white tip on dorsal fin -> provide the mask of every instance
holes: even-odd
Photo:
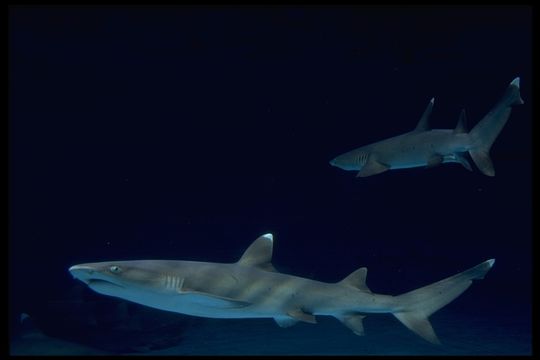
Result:
[[[431,114],[434,104],[434,98],[432,98],[428,104],[424,112],[415,129],[415,131],[425,131],[429,130],[429,118]]]
[[[265,270],[270,271],[275,271],[275,270],[271,263],[273,248],[273,235],[270,233],[261,236],[254,241],[246,250],[238,262],[238,264],[246,266],[251,266],[258,267]]]
[[[363,291],[370,292],[371,292],[369,288],[367,287],[366,282],[367,273],[367,269],[366,267],[362,267],[352,273],[341,281],[338,283],[345,285],[357,288]]]

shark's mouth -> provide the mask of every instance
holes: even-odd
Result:
[[[94,278],[95,279],[88,279],[87,282],[88,286],[92,288],[92,289],[101,288],[101,289],[105,288],[116,287],[121,288],[125,287],[121,285],[107,280]]]

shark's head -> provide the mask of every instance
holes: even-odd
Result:
[[[343,154],[336,157],[328,162],[333,166],[340,168],[344,170],[354,170],[358,171],[366,164],[369,154],[370,153],[361,148]]]
[[[128,299],[134,295],[147,292],[155,292],[161,288],[163,280],[159,270],[151,266],[146,266],[140,263],[145,261],[118,261],[116,262],[108,262],[88,263],[76,265],[69,268],[69,272],[77,279],[87,284],[93,290],[102,294]]]

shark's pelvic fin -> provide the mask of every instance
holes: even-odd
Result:
[[[425,131],[429,130],[429,118],[431,114],[433,108],[434,102],[434,98],[432,98],[428,104],[425,110],[414,131]]]
[[[256,239],[247,249],[237,263],[246,266],[251,266],[260,268],[269,271],[276,271],[271,263],[273,248],[273,238],[272,234],[265,234]]]
[[[363,268],[358,269],[342,280],[340,282],[341,284],[353,287],[361,290],[366,292],[370,292],[371,293],[370,289],[366,286],[367,268],[365,267],[361,267]]]
[[[306,323],[317,324],[316,319],[314,315],[306,313],[302,309],[298,308],[298,309],[291,310],[287,312],[287,316],[288,315],[292,318],[298,320],[296,321],[308,322]]]
[[[342,323],[354,332],[354,334],[361,336],[365,335],[363,324],[363,320],[365,317],[364,315],[354,314],[352,315],[348,315],[338,318]]]
[[[390,169],[390,167],[389,166],[377,161],[370,155],[366,163],[362,168],[357,174],[356,177],[365,177],[381,173],[386,171]]]
[[[465,109],[462,109],[457,125],[453,132],[455,134],[466,133],[468,132],[467,125],[466,126],[467,121],[466,116]]]

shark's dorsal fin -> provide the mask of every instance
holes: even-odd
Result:
[[[429,130],[429,118],[431,114],[434,104],[434,98],[432,98],[426,108],[414,131],[425,131]]]
[[[269,233],[258,237],[246,250],[238,262],[240,265],[257,267],[269,271],[276,271],[271,263],[273,248],[273,235]]]
[[[366,283],[367,271],[367,267],[362,267],[355,271],[345,278],[338,283],[349,286],[354,287],[366,292],[371,292],[369,288],[367,287]]]
[[[466,123],[467,121],[466,116],[465,109],[462,109],[457,125],[453,132],[455,134],[466,133],[468,132]]]

